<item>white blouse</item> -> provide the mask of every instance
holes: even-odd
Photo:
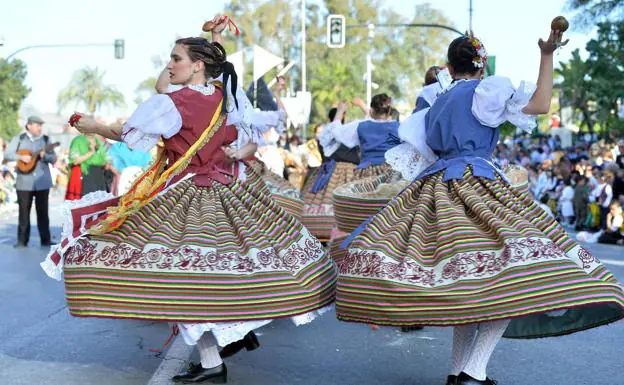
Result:
[[[341,144],[335,139],[332,133],[331,129],[328,124],[322,127],[320,133],[318,137],[319,143],[321,146],[325,157],[330,157],[339,148]]]
[[[482,124],[495,128],[508,121],[520,128],[526,130],[532,130],[536,125],[536,117],[525,114],[521,111],[529,102],[536,88],[534,85],[523,81],[517,90],[508,78],[497,76],[491,76],[480,82],[476,89],[473,97],[472,114]],[[407,143],[395,147],[385,153],[386,161],[397,171],[401,172],[405,179],[412,180],[428,167],[435,162],[438,158],[426,143],[426,115],[430,108],[425,108],[413,114],[401,123],[398,131],[400,139]],[[470,80],[459,80],[441,92],[436,93],[434,98],[433,86],[427,94],[432,100],[427,100],[432,106],[441,94],[448,91],[461,81],[472,81]]]
[[[157,144],[161,137],[166,139],[170,138],[179,132],[182,126],[182,118],[171,98],[165,94],[158,94],[153,96],[139,106],[125,124],[123,128],[122,139],[130,148],[148,151]],[[261,133],[259,127],[252,124],[252,111],[251,104],[242,90],[236,92],[239,104],[238,110],[233,101],[233,95],[228,97],[228,107],[227,124],[237,125],[238,137],[233,147],[239,148],[251,142],[256,143],[261,143]],[[205,86],[197,85],[186,86],[195,91],[210,95],[216,90],[212,83]]]
[[[326,135],[331,135],[335,141],[348,147],[349,148],[353,148],[360,145],[358,133],[357,129],[358,129],[359,124],[367,120],[371,120],[371,119],[364,120],[357,120],[344,124],[342,124],[339,120],[335,120],[324,127],[324,131],[328,131]]]

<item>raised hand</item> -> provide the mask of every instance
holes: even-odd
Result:
[[[543,54],[551,54],[558,48],[565,45],[569,42],[569,38],[562,43],[562,39],[563,33],[558,30],[551,30],[549,37],[546,41],[540,38],[538,42],[540,49]]]
[[[283,76],[279,76],[275,79],[277,79],[275,86],[276,91],[281,91],[285,89],[286,81],[284,77]]]
[[[355,106],[362,108],[365,108],[366,106],[365,102],[360,98],[359,97],[355,97],[352,101],[351,103]]]
[[[210,32],[219,34],[223,32],[227,26],[229,21],[229,17],[224,15],[216,15],[212,20],[205,22],[202,28],[203,32]]]

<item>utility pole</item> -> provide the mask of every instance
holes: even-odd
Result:
[[[472,20],[473,18],[473,1],[471,0],[469,0],[469,30],[472,34],[473,28]]]
[[[366,76],[367,86],[367,106],[371,106],[370,105],[372,98],[372,72],[373,70],[372,57],[373,41],[375,33],[375,24],[372,23],[368,25],[369,32],[368,34],[369,50],[367,56],[367,72]]]
[[[301,43],[302,47],[301,59],[302,61],[301,69],[302,71],[302,91],[303,93],[307,92],[307,70],[306,59],[307,61],[306,52],[306,42],[307,38],[306,33],[306,0],[302,0],[301,7],[301,17],[302,39]],[[302,128],[302,138],[304,143],[306,140],[306,124],[304,121]]]

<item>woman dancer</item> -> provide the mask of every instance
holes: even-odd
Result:
[[[485,375],[487,363],[502,334],[511,338],[534,338],[563,335],[616,321],[624,317],[624,295],[614,276],[595,258],[571,239],[557,222],[542,211],[528,194],[512,188],[489,160],[499,137],[498,127],[507,120],[523,128],[535,127],[535,115],[548,113],[552,91],[553,52],[561,43],[561,33],[553,29],[547,42],[540,39],[541,60],[537,87],[533,88],[525,83],[515,90],[508,79],[494,76],[481,81],[487,57],[482,43],[473,37],[460,37],[451,43],[448,50],[448,63],[454,82],[431,107],[413,115],[413,138],[424,137],[424,141],[414,140],[410,143],[426,158],[431,150],[438,160],[420,174],[411,185],[388,204],[350,244],[347,257],[337,261],[340,273],[337,296],[337,313],[340,320],[395,326],[411,325],[454,326],[453,365],[447,384],[475,385],[496,383]]]
[[[331,235],[330,253],[333,258],[339,257],[340,250],[337,246],[346,235],[386,203],[390,197],[381,200],[377,199],[370,201],[370,197],[363,197],[358,194],[339,194],[343,189],[351,190],[351,186],[356,185],[356,191],[367,191],[382,181],[389,182],[394,173],[385,160],[384,155],[386,151],[399,144],[398,132],[399,122],[392,119],[392,100],[386,93],[373,96],[368,113],[370,118],[345,124],[341,123],[347,110],[347,103],[340,104],[333,122],[325,128],[326,140],[341,144],[350,149],[360,145],[360,162],[354,172],[352,182],[337,187],[334,191],[334,214],[338,229]]]
[[[306,228],[321,241],[329,241],[335,222],[333,204],[333,193],[336,187],[353,181],[356,165],[360,163],[359,147],[350,148],[336,141],[327,126],[321,127],[317,139],[323,158],[323,162],[319,168],[310,174],[303,189],[304,210],[302,222]],[[336,107],[329,111],[329,122],[333,122],[338,111]]]
[[[78,131],[99,134],[114,140],[123,140],[132,148],[148,150],[162,138],[165,143],[155,162],[122,198],[105,201],[89,194],[75,206],[62,243],[41,265],[48,274],[58,279],[64,270],[68,307],[74,316],[167,321],[177,323],[185,342],[198,347],[202,363],[173,378],[174,382],[197,383],[204,381],[225,382],[228,374],[216,348],[239,340],[253,329],[263,326],[275,318],[290,317],[297,323],[308,322],[333,303],[336,274],[335,267],[318,241],[305,228],[273,202],[265,186],[255,173],[246,173],[244,164],[239,162],[256,149],[248,140],[256,137],[242,112],[249,108],[249,100],[235,98],[236,74],[222,46],[202,38],[187,38],[176,41],[168,67],[171,83],[185,86],[178,91],[154,96],[140,106],[121,129],[99,124],[85,116],[76,123]],[[223,73],[223,83],[215,81]]]
[[[399,143],[397,131],[400,123],[392,119],[392,98],[385,94],[378,94],[372,98],[369,112],[370,118],[343,124],[343,118],[348,108],[347,103],[340,103],[336,115],[332,123],[326,127],[328,140],[332,140],[349,148],[360,146],[360,162],[355,172],[354,179],[380,176],[390,171],[390,167],[385,162],[384,155],[386,151]]]

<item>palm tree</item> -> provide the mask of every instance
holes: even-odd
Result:
[[[581,112],[583,118],[583,122],[587,125],[589,132],[592,133],[594,128],[594,121],[589,107],[589,103],[592,98],[591,85],[591,80],[588,76],[590,69],[590,65],[587,61],[583,61],[581,57],[578,49],[572,52],[572,57],[568,63],[560,62],[560,67],[555,70],[556,74],[560,76],[562,80],[559,84],[561,91],[561,95],[574,110]]]
[[[92,115],[104,105],[109,105],[116,107],[125,105],[124,95],[113,86],[104,83],[104,79],[105,71],[101,71],[97,68],[86,67],[75,72],[72,77],[68,86],[60,91],[57,98],[57,103],[60,109],[65,108],[68,104],[73,103],[77,106],[82,105],[86,107],[88,112]]]

